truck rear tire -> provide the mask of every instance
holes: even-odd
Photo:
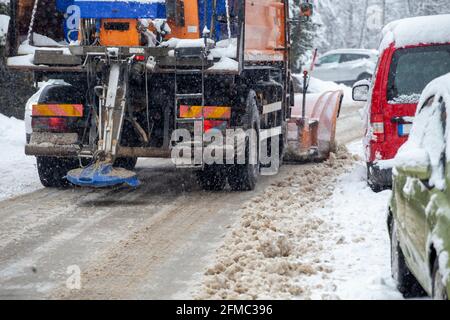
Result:
[[[50,188],[66,187],[70,185],[69,181],[65,178],[68,172],[79,167],[79,163],[77,159],[73,158],[42,157],[37,157],[37,167],[40,180],[43,186]]]
[[[246,103],[246,113],[242,118],[242,122],[244,130],[254,129],[256,133],[257,145],[257,155],[256,164],[252,164],[250,153],[250,139],[246,139],[245,158],[245,164],[234,164],[229,168],[228,177],[228,183],[233,191],[251,191],[255,189],[260,173],[259,149],[260,119],[256,98],[256,94],[254,91],[250,91]]]
[[[197,180],[202,189],[206,191],[221,191],[225,189],[226,183],[226,173],[225,169],[218,165],[216,166],[206,166],[203,171],[197,172]]]

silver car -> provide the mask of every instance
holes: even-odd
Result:
[[[321,80],[327,81],[331,81],[348,85],[352,85],[358,81],[371,78],[375,69],[378,57],[378,51],[374,50],[360,49],[340,49],[328,52],[322,56],[317,60],[313,74],[313,76]]]

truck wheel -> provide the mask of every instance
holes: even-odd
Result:
[[[439,269],[439,264],[438,259],[435,260],[433,271],[433,281],[432,296],[434,300],[448,300],[448,292],[446,287],[444,284],[443,278]]]
[[[117,167],[132,171],[133,170],[134,170],[137,163],[137,158],[117,158],[114,163],[114,167]]]
[[[250,139],[246,138],[245,159],[245,164],[234,164],[229,168],[228,177],[228,183],[233,191],[251,191],[255,189],[259,176],[260,172],[259,149],[260,118],[256,98],[256,93],[251,90],[246,101],[246,113],[242,118],[242,124],[245,131],[251,129],[256,132],[257,156],[256,163],[252,163],[250,151]]]
[[[390,225],[391,249],[391,268],[392,276],[397,283],[397,288],[404,297],[405,298],[410,298],[421,297],[425,295],[425,293],[421,286],[416,279],[409,269],[406,263],[404,255],[401,248],[399,244],[398,233],[397,226],[393,217]]]
[[[70,170],[75,169],[79,167],[79,163],[77,159],[71,158],[42,157],[37,157],[37,167],[40,180],[43,186],[51,188],[60,187],[66,187],[70,185],[69,181],[65,177]]]
[[[203,171],[197,171],[197,180],[202,189],[206,191],[221,191],[225,188],[226,184],[226,173],[225,169],[218,166],[206,166]]]

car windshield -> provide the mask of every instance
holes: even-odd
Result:
[[[433,46],[412,48],[400,49],[396,51],[393,58],[389,75],[387,98],[389,102],[393,104],[410,103],[417,103],[420,98],[421,93],[427,84],[436,78],[441,76],[450,72],[450,45],[441,45],[439,46]]]
[[[319,59],[319,64],[325,64],[338,63],[340,59],[340,55],[336,54],[331,55],[325,56]]]
[[[351,62],[355,61],[362,60],[370,59],[370,56],[361,54],[342,54],[340,62],[342,63]]]

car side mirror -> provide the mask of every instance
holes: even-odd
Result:
[[[412,149],[408,148],[405,148],[400,150],[395,159],[395,167],[398,172],[407,176],[418,179],[422,181],[426,181],[430,180],[432,174],[430,157],[427,151],[421,148],[416,148]]]
[[[352,97],[354,101],[363,102],[369,101],[368,100],[370,88],[370,82],[367,80],[362,80],[358,82],[353,86],[352,95]]]

